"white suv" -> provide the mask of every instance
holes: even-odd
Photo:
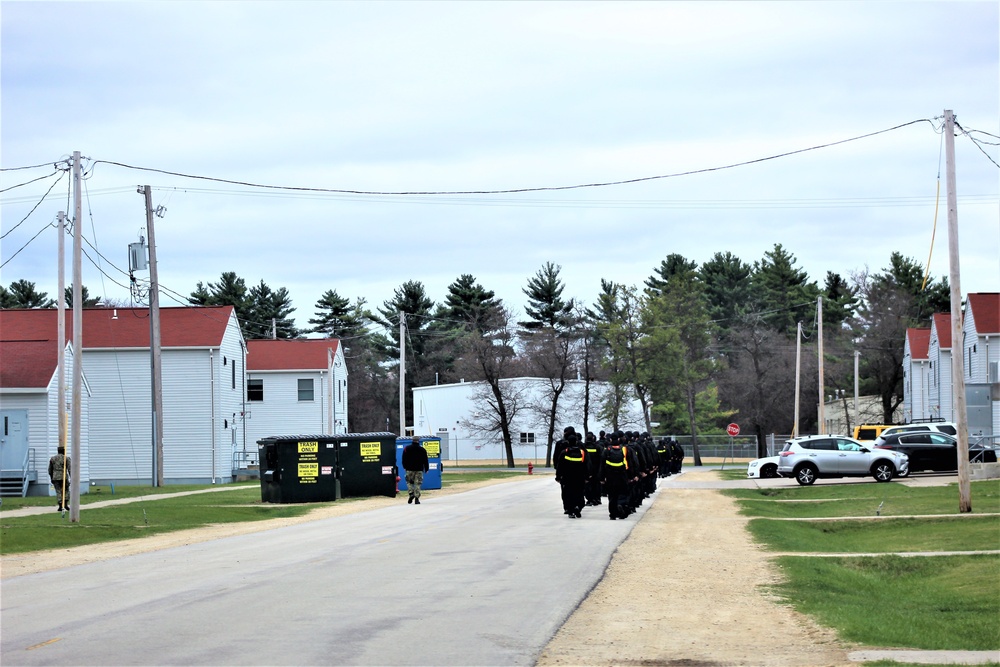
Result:
[[[880,435],[884,436],[902,432],[912,432],[916,431],[944,433],[953,437],[957,437],[957,425],[952,422],[919,422],[910,424],[892,426],[883,430]]]
[[[830,435],[815,435],[787,441],[779,457],[778,474],[783,477],[793,477],[802,485],[812,485],[817,478],[855,477],[873,476],[878,482],[887,482],[897,475],[904,476],[908,471],[908,456],[899,451],[873,449],[856,440],[844,436]]]

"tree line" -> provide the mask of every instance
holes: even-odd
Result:
[[[399,422],[398,390],[400,321],[406,346],[406,376],[409,387],[478,380],[474,414],[465,424],[475,435],[504,444],[508,465],[512,466],[517,415],[531,414],[546,424],[546,465],[551,465],[552,448],[562,425],[573,424],[591,430],[588,414],[598,413],[602,426],[617,430],[627,407],[636,399],[644,408],[645,430],[653,434],[691,434],[698,464],[697,435],[724,434],[726,424],[736,420],[757,439],[759,455],[764,455],[767,433],[791,433],[793,425],[796,345],[801,344],[801,397],[817,396],[817,305],[822,296],[825,390],[853,394],[855,352],[859,353],[860,393],[878,396],[886,423],[902,401],[903,351],[906,327],[926,324],[932,314],[950,310],[948,279],[926,280],[919,262],[895,252],[881,271],[860,270],[846,277],[828,271],[822,285],[810,279],[792,254],[778,244],[750,265],[729,252],[718,252],[701,265],[680,255],[670,253],[641,285],[627,285],[604,279],[593,304],[566,296],[560,266],[547,262],[526,282],[524,317],[520,318],[471,274],[463,274],[448,286],[441,302],[433,301],[419,280],[405,281],[378,308],[328,289],[317,302],[307,328],[294,327],[292,300],[286,288],[271,289],[263,280],[252,286],[233,272],[223,272],[217,282],[199,283],[187,299],[193,305],[233,305],[246,338],[294,338],[312,334],[341,340],[350,378],[349,424],[354,432],[377,431]],[[27,281],[16,281],[8,288],[0,287],[0,307],[54,308],[54,302]],[[515,377],[539,377],[546,387],[541,400],[528,401],[515,383],[503,381]],[[799,417],[800,433],[817,432],[817,401],[805,399]],[[579,405],[563,399],[569,380],[581,378],[584,388]],[[412,394],[406,393],[406,411],[412,416]],[[83,287],[85,306],[97,305]]]

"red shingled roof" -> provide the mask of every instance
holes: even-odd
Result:
[[[930,328],[907,328],[907,337],[909,342],[912,359],[927,359],[928,355],[930,334],[931,332]]]
[[[149,348],[150,342],[149,308],[91,308],[83,310],[83,345],[84,349],[103,348]],[[233,309],[232,305],[213,307],[181,307],[161,308],[161,346],[165,348],[174,347],[218,347],[222,341]],[[57,337],[57,309],[9,309],[0,311],[0,343],[23,341],[55,341]],[[73,324],[72,311],[66,310],[66,338],[72,340]]]
[[[937,331],[940,349],[951,349],[951,317],[950,313],[935,313],[932,317],[934,327]]]
[[[57,369],[58,360],[57,345],[51,341],[19,341],[0,344],[0,387],[7,389],[43,389],[48,386]]]
[[[1000,293],[973,293],[967,295],[967,307],[973,315],[976,330],[979,335],[1000,333]]]
[[[330,349],[335,356],[340,341],[336,339],[256,339],[247,341],[247,371],[284,370],[324,370],[328,368],[327,350]]]

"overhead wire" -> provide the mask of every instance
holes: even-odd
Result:
[[[868,138],[916,124],[926,122],[934,126],[932,119],[916,119],[896,126],[854,137],[765,157],[726,165],[660,175],[640,177],[622,180],[558,186],[521,187],[515,188],[479,190],[387,191],[358,190],[339,188],[323,188],[264,184],[191,174],[155,168],[137,166],[109,160],[95,160],[93,165],[106,164],[132,170],[156,173],[184,178],[264,189],[303,192],[335,193],[361,195],[383,196],[432,195],[471,195],[510,194],[528,192],[559,191],[616,186],[713,172],[741,167],[835,146]]]
[[[954,123],[959,129],[986,157],[989,161],[999,168],[1000,166],[981,146],[979,141],[972,137],[969,131],[966,131],[955,119]]]
[[[65,174],[65,172],[61,172],[59,176],[52,184],[42,197],[37,202],[27,214],[15,225],[0,236],[0,239],[6,238],[9,234],[13,232],[31,216],[45,200],[54,188],[59,182]]]
[[[61,170],[54,170],[51,174],[47,174],[43,176],[21,183],[17,184],[4,188],[0,189],[0,193],[7,192],[11,190],[43,180],[52,176],[59,172]]]

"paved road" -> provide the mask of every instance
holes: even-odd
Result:
[[[625,539],[641,513],[624,521],[609,521],[605,507],[585,509],[583,519],[570,520],[561,513],[558,485],[548,476],[437,498],[427,497],[419,507],[406,504],[262,532],[4,580],[1,603],[0,660],[4,666],[25,665],[531,665],[551,636],[602,576],[614,550]]]

